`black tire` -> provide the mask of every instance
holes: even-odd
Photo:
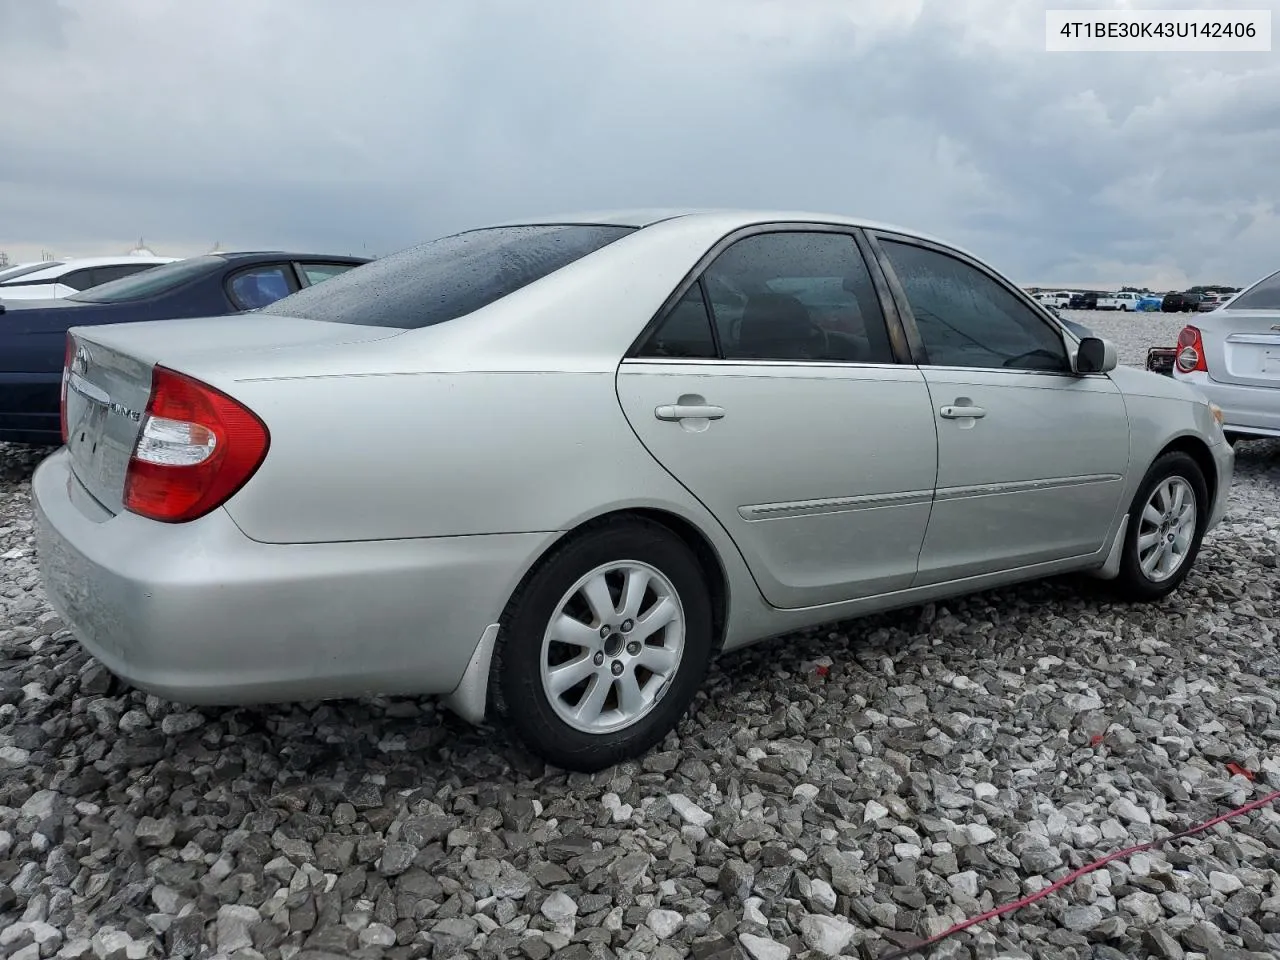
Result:
[[[685,715],[705,678],[715,644],[712,609],[706,578],[696,556],[681,539],[660,524],[635,517],[597,525],[570,539],[548,556],[516,591],[502,617],[491,671],[490,692],[495,711],[515,737],[543,760],[562,769],[590,773],[640,756],[662,740]],[[682,610],[685,633],[683,651],[673,676],[647,713],[628,726],[611,732],[591,733],[576,729],[558,715],[542,682],[543,635],[567,593],[581,577],[606,564],[636,560],[659,571],[672,585]]]
[[[1131,504],[1119,575],[1113,582],[1114,591],[1123,599],[1136,602],[1152,602],[1163,598],[1174,592],[1183,582],[1197,559],[1210,507],[1207,484],[1203,472],[1194,459],[1182,452],[1174,451],[1160,456],[1150,467]],[[1173,477],[1180,477],[1190,486],[1194,494],[1196,510],[1195,524],[1189,547],[1176,571],[1163,581],[1149,578],[1142,570],[1139,555],[1138,540],[1143,527],[1142,513],[1149,499],[1158,486]]]

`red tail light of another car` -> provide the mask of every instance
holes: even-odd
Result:
[[[173,523],[192,521],[221,506],[251,478],[266,456],[270,440],[266,426],[256,414],[226,394],[190,377],[157,365],[153,373],[151,393],[126,474],[123,500],[125,509],[157,521]]]
[[[1179,333],[1176,360],[1177,369],[1182,373],[1203,372],[1207,373],[1207,365],[1205,361],[1205,352],[1200,330],[1196,326],[1188,325]]]

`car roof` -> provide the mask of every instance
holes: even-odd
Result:
[[[250,259],[325,260],[323,261],[362,263],[369,262],[370,258],[347,255],[312,253],[302,253],[279,250],[247,250],[245,251],[219,251],[212,255],[228,261],[236,261]]]
[[[609,225],[642,228],[665,222],[681,220],[694,227],[715,222],[732,229],[776,222],[807,222],[859,227],[897,233],[942,244],[957,249],[954,243],[900,225],[842,214],[798,210],[735,208],[626,208],[603,211],[588,211],[552,216],[539,216],[508,220],[488,226],[506,226],[572,224]]]
[[[23,278],[28,281],[40,279],[42,273],[54,270],[59,275],[78,269],[97,266],[121,265],[135,263],[149,263],[157,265],[177,260],[181,258],[169,257],[132,255],[68,258],[52,262],[47,271],[34,271]]]

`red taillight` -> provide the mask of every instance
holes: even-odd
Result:
[[[75,349],[73,336],[68,332],[66,339],[60,397],[60,415],[61,437],[64,446],[68,441],[69,435],[67,409],[68,383]]]
[[[1196,326],[1188,325],[1179,333],[1176,360],[1177,369],[1182,373],[1203,372],[1207,373],[1207,366],[1205,360],[1203,343],[1200,330]]]
[[[183,522],[197,519],[220,506],[247,482],[266,457],[270,436],[264,423],[244,405],[206,384],[158,365],[154,370],[150,397],[125,478],[124,507],[132,512],[163,522]]]

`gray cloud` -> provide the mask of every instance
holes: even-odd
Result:
[[[95,253],[144,237],[158,250],[195,254],[213,245],[388,252],[449,230],[530,214],[627,205],[761,206],[841,211],[904,224],[957,240],[1024,282],[1243,283],[1274,269],[1280,235],[1273,159],[1280,145],[1280,64],[1275,54],[1049,54],[1044,51],[1044,8],[1089,7],[1083,2],[1010,5],[999,0],[791,0],[559,0],[552,4],[496,0],[440,5],[397,0],[361,5],[329,0],[176,4],[163,0],[0,1],[0,247],[14,255]]]

